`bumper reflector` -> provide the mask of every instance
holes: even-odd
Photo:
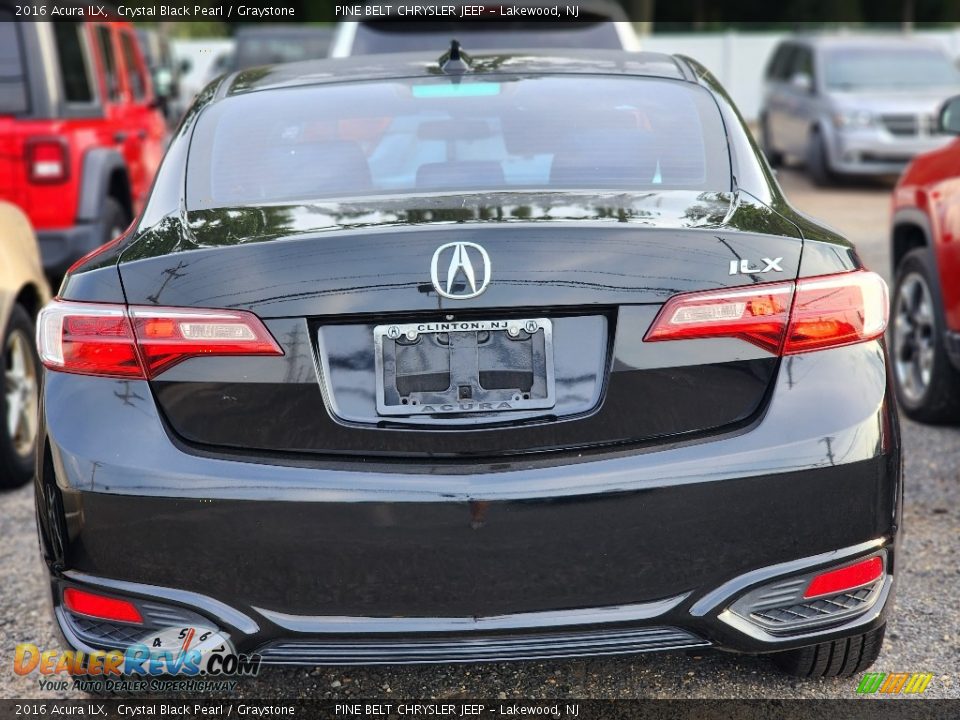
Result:
[[[73,588],[68,588],[64,590],[63,598],[66,609],[73,613],[103,619],[124,622],[142,624],[143,619],[137,607],[131,602],[87,592]]]
[[[885,585],[886,550],[874,555],[828,569],[820,569],[774,581],[758,586],[736,599],[724,615],[736,616],[773,635],[784,636],[805,632],[813,628],[840,624],[865,613],[883,597]]]
[[[803,596],[806,599],[827,595],[833,595],[874,582],[881,577],[883,570],[883,560],[879,557],[873,557],[851,565],[818,575],[812,579]]]

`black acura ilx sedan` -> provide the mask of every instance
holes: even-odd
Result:
[[[118,648],[190,626],[276,665],[458,662],[621,654],[708,646],[743,653],[769,653],[783,669],[802,676],[849,675],[872,664],[880,650],[892,595],[901,511],[900,439],[884,341],[888,291],[846,240],[790,208],[726,93],[703,67],[688,58],[645,53],[543,51],[468,56],[453,42],[448,52],[323,61],[241,71],[206,87],[174,136],[145,209],[127,234],[77,264],[39,320],[38,341],[45,371],[36,493],[42,550],[50,575],[56,624],[74,649]]]

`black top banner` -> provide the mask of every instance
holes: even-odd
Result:
[[[947,25],[960,22],[960,3],[955,0],[851,0],[784,0],[774,3],[767,0],[668,0],[588,0],[565,2],[548,0],[444,0],[440,2],[407,2],[403,0],[281,0],[266,2],[132,0],[128,2],[85,2],[81,0],[0,0],[0,6],[9,7],[15,20],[87,20],[114,16],[138,22],[202,22],[247,23],[275,21],[289,23],[357,21],[484,22],[590,22],[616,20],[655,24],[659,29],[707,30],[755,24],[761,27],[795,29],[801,25],[826,23]]]

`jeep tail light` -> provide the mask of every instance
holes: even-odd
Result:
[[[142,615],[134,604],[128,601],[88,592],[73,588],[64,589],[63,599],[66,609],[73,613],[108,620],[142,624],[143,620]]]
[[[64,182],[69,178],[69,156],[66,144],[60,138],[34,138],[28,140],[25,145],[26,162],[29,182],[36,184],[56,184]]]
[[[805,599],[829,595],[834,595],[872,583],[879,579],[883,573],[883,561],[881,557],[873,557],[844,567],[823,573],[813,577],[803,595]]]
[[[63,372],[119,378],[152,379],[178,363],[191,358],[206,356],[222,356],[283,355],[282,350],[258,317],[246,311],[148,307],[69,302],[55,299],[42,310],[38,319],[37,340],[41,360],[48,369]]]
[[[771,353],[787,355],[868,341],[882,336],[888,321],[889,304],[886,284],[876,273],[860,271],[719,291],[700,292],[677,295],[667,300],[645,337],[645,341],[731,337],[748,341]]]

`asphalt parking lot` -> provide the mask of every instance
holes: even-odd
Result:
[[[415,668],[362,668],[268,669],[238,687],[237,696],[251,698],[311,697],[326,698],[572,698],[854,698],[855,679],[804,682],[780,675],[764,660],[707,652],[695,654],[653,654],[628,658],[472,666],[431,666]],[[956,605],[960,583],[960,427],[931,428],[905,421],[903,429],[906,456],[905,527],[896,603],[883,652],[874,670],[893,672],[932,672],[934,676],[925,696],[960,698],[960,608]],[[74,697],[78,694],[40,691],[36,676],[18,677],[11,670],[15,644],[28,641],[41,647],[55,647],[38,556],[31,487],[0,495],[0,563],[4,579],[0,587],[0,698]],[[782,171],[781,182],[797,207],[828,222],[856,243],[867,265],[889,278],[887,235],[889,184],[850,185],[828,191],[815,190],[799,172]]]

